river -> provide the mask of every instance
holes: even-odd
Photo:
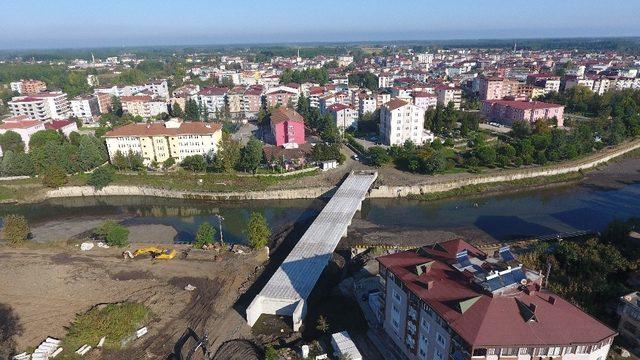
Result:
[[[640,183],[635,182],[611,188],[583,184],[563,185],[546,189],[459,199],[450,199],[434,201],[422,201],[402,199],[369,199],[364,202],[362,212],[355,215],[382,228],[393,228],[456,231],[463,228],[499,241],[529,236],[581,230],[601,230],[614,218],[624,219],[635,216],[640,217]],[[90,229],[103,220],[112,218],[120,220],[129,226],[160,225],[172,227],[173,241],[187,242],[192,240],[199,225],[206,220],[218,227],[218,213],[224,218],[222,226],[225,241],[236,243],[247,242],[243,230],[251,213],[255,211],[263,213],[274,231],[294,222],[315,216],[325,204],[320,200],[283,200],[210,202],[197,200],[187,200],[139,197],[105,197],[101,198],[81,198],[53,199],[34,204],[0,206],[0,216],[10,213],[18,213],[27,216],[37,241],[48,241],[66,238]]]

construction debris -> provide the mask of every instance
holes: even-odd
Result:
[[[75,351],[75,353],[81,356],[83,356],[92,348],[90,345],[86,344],[84,345]]]
[[[99,341],[96,347],[99,348],[101,348],[103,346],[106,339],[106,337],[102,337]]]
[[[143,327],[136,331],[136,337],[139,338],[145,335],[148,331],[147,327]]]
[[[192,291],[196,289],[196,287],[190,284],[189,284],[185,286],[184,290],[188,291]]]
[[[83,251],[87,251],[91,250],[94,246],[95,245],[91,242],[84,242],[80,245],[80,249]]]

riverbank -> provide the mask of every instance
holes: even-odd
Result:
[[[369,193],[370,198],[391,198],[404,197],[428,200],[493,192],[514,191],[520,188],[543,187],[579,180],[584,172],[625,156],[633,158],[638,157],[639,139],[613,147],[604,149],[597,153],[578,160],[556,164],[518,169],[493,169],[480,174],[457,173],[428,176],[405,173],[391,167],[377,169],[361,164],[350,159],[340,168],[321,173],[313,172],[285,177],[240,177],[221,174],[201,174],[169,173],[162,176],[123,174],[118,175],[114,183],[100,190],[84,185],[82,179],[71,178],[66,186],[56,189],[47,189],[34,179],[8,181],[0,185],[0,200],[7,202],[33,203],[53,198],[118,196],[143,196],[214,201],[229,200],[313,199],[330,196],[338,185],[351,170],[379,170],[379,177]]]

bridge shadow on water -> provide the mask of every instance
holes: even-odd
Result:
[[[498,241],[506,241],[531,236],[554,234],[559,231],[552,228],[539,224],[526,221],[517,216],[480,215],[474,223],[475,226],[486,233],[494,239]]]

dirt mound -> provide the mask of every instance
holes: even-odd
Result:
[[[213,360],[260,360],[264,358],[263,351],[254,343],[247,340],[237,339],[228,341],[222,344],[214,355]]]

